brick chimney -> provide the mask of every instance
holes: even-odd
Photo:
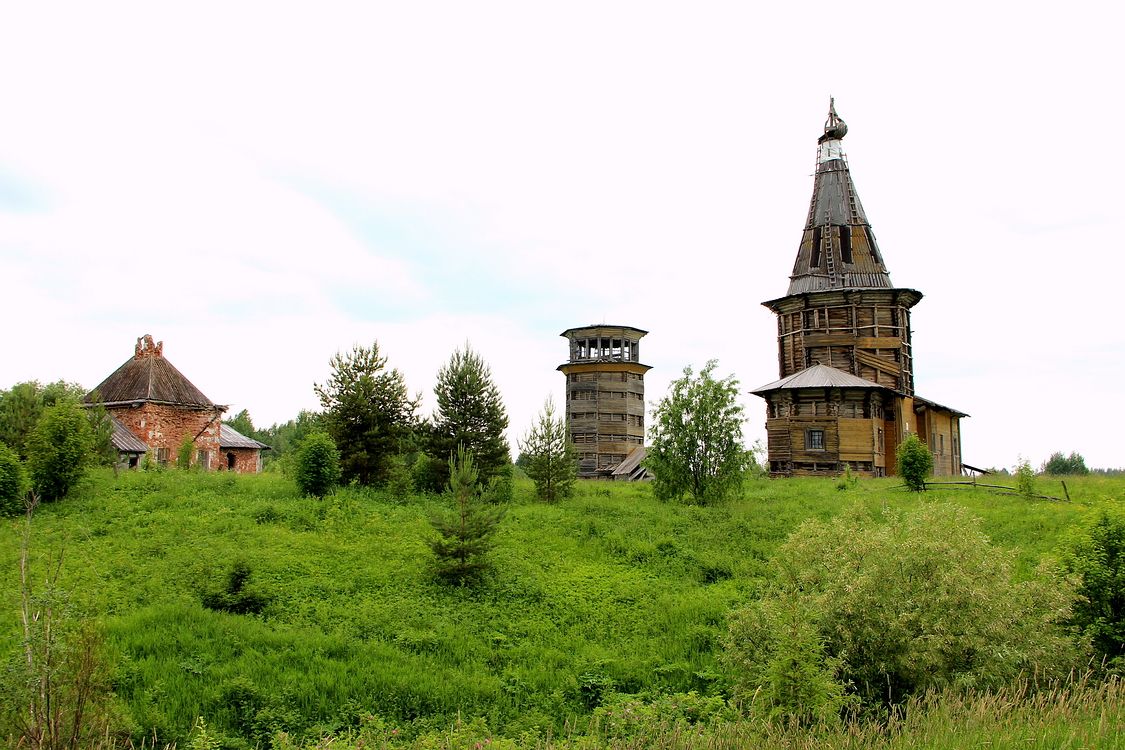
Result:
[[[139,359],[150,356],[155,357],[162,357],[163,341],[154,343],[153,337],[149,334],[145,335],[137,339],[135,350],[135,359]]]

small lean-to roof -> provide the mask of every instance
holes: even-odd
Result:
[[[220,449],[239,448],[244,448],[266,450],[272,449],[266,444],[243,435],[224,423],[220,425]]]
[[[98,403],[109,405],[149,402],[194,408],[220,408],[208,398],[162,355],[163,342],[154,345],[151,335],[147,335],[138,339],[134,357],[125,362],[84,398],[87,403]]]
[[[967,417],[971,416],[968,414],[921,397],[915,395],[914,400],[916,404],[921,404],[926,407],[937,410],[945,411],[959,417]]]
[[[643,446],[636,446],[628,455],[611,473],[612,476],[630,476],[636,471],[647,454],[647,449]]]
[[[800,371],[794,374],[755,389],[749,392],[759,395],[778,390],[820,388],[860,388],[893,390],[885,386],[858,377],[829,366],[817,364]]]
[[[139,454],[148,452],[148,446],[128,429],[121,421],[114,416],[110,415],[113,431],[111,437],[111,443],[118,452],[127,453],[135,453]]]

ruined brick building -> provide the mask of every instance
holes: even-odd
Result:
[[[848,128],[832,106],[819,145],[811,204],[786,296],[762,303],[777,315],[779,379],[752,391],[766,400],[769,469],[773,476],[834,475],[846,468],[868,476],[894,475],[896,446],[911,432],[924,441],[934,456],[934,475],[956,475],[962,472],[960,419],[967,414],[920,397],[915,392],[910,311],[923,298],[920,291],[894,286],[853,183],[842,143]]]
[[[155,343],[150,334],[137,339],[134,355],[85,397],[85,403],[102,405],[112,417],[114,426],[113,443],[123,463],[136,467],[146,453],[158,466],[174,462],[185,438],[190,438],[194,446],[193,465],[208,470],[219,469],[251,474],[261,470],[261,452],[270,446],[244,436],[220,421],[227,407],[213,403],[163,356],[163,342]]]

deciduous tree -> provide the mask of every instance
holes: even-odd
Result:
[[[82,476],[91,458],[92,431],[88,418],[76,401],[67,399],[46,408],[28,439],[28,453],[29,473],[33,487],[45,502],[64,497]]]
[[[323,408],[326,428],[340,450],[342,474],[345,481],[354,479],[363,484],[382,484],[389,474],[391,457],[400,453],[415,426],[415,413],[418,401],[409,397],[403,376],[398,369],[387,369],[387,358],[380,354],[377,341],[369,347],[356,346],[346,354],[337,353],[331,360],[332,374],[326,384],[313,386]]]
[[[555,416],[555,405],[549,396],[536,422],[520,444],[521,455],[525,462],[523,468],[535,484],[538,498],[550,503],[569,496],[576,478],[576,456],[563,418]]]
[[[1051,475],[1088,475],[1089,470],[1082,455],[1076,452],[1071,452],[1068,457],[1061,452],[1054,452],[1043,465],[1042,472]]]
[[[651,440],[645,463],[654,476],[654,489],[658,498],[680,500],[686,495],[699,505],[721,501],[740,485],[749,458],[742,441],[743,408],[738,402],[738,382],[733,375],[717,380],[712,376],[718,362],[711,359],[695,378],[690,367],[685,367],[683,377],[670,383],[668,394],[658,404],[653,414]]]

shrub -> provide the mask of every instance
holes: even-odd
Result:
[[[5,444],[0,441],[0,516],[14,516],[21,515],[24,511],[23,494],[26,490],[27,480],[25,470],[16,453]]]
[[[1067,572],[1077,575],[1080,580],[1078,591],[1081,597],[1074,609],[1074,623],[1090,637],[1097,652],[1108,661],[1117,660],[1118,667],[1125,667],[1125,568],[1125,516],[1118,512],[1112,514],[1103,510],[1092,523],[1079,530],[1073,531],[1064,544],[1061,556],[1062,565]]]
[[[229,612],[235,614],[258,614],[269,604],[269,597],[255,589],[247,585],[252,572],[248,562],[240,559],[234,562],[226,574],[222,585],[212,590],[204,592],[201,598],[204,606],[210,610]]]
[[[33,487],[43,500],[48,501],[64,497],[83,475],[90,457],[91,429],[88,419],[76,402],[64,400],[45,409],[42,416],[32,432],[28,442],[30,476]]]
[[[1062,677],[1081,660],[1084,644],[1064,630],[1076,597],[1074,585],[1043,565],[1032,580],[1015,581],[1014,554],[991,545],[974,518],[961,508],[934,504],[903,515],[891,514],[882,524],[859,510],[831,522],[809,521],[796,530],[774,556],[775,583],[760,600],[732,618],[728,643],[729,660],[739,669],[739,686],[750,691],[763,688],[785,712],[815,716],[822,706],[833,706],[836,696],[828,678],[850,690],[867,705],[893,704],[930,689],[989,689],[1005,685],[1021,676],[1041,680]],[[800,680],[811,679],[818,688],[800,688]],[[814,668],[822,663],[832,674]],[[815,632],[803,632],[807,623]]]
[[[918,492],[925,490],[925,480],[933,471],[933,457],[928,447],[914,434],[910,433],[899,445],[896,452],[897,472],[902,478],[905,484],[910,490]]]
[[[341,475],[340,456],[335,443],[329,435],[323,432],[313,432],[304,439],[297,451],[295,479],[299,490],[302,494],[322,498],[338,484]]]
[[[1021,457],[1015,468],[1014,474],[1016,479],[1016,488],[1019,493],[1026,498],[1030,498],[1036,494],[1036,475],[1028,460]]]
[[[191,470],[195,448],[194,442],[189,435],[185,435],[177,451],[176,465],[178,469],[185,470]]]

